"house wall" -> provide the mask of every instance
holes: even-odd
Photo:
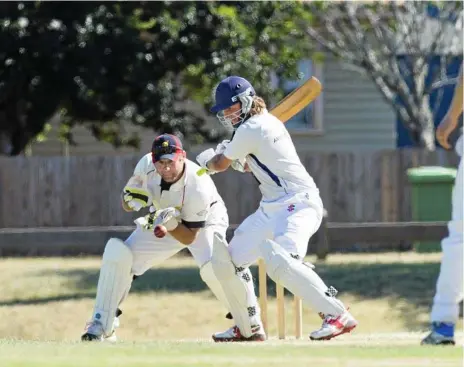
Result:
[[[302,134],[292,134],[299,151],[352,151],[390,149],[394,148],[396,143],[396,129],[395,125],[396,117],[393,109],[384,99],[376,87],[367,77],[336,60],[329,58],[323,65],[323,82],[324,90],[322,94],[323,102],[323,131],[322,135]]]

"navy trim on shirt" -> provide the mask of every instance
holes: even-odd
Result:
[[[276,184],[277,185],[280,187],[282,187],[281,183],[280,183],[279,179],[268,167],[258,160],[258,158],[253,154],[249,154],[251,158],[253,158],[261,169],[265,171]]]

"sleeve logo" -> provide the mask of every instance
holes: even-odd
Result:
[[[201,217],[207,214],[208,212],[206,209],[201,211],[197,213],[196,212],[197,216],[199,216]]]

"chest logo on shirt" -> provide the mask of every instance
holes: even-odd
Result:
[[[294,204],[290,204],[287,208],[288,213],[289,212],[293,212],[295,210],[295,206]]]

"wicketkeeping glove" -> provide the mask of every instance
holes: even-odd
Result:
[[[156,227],[157,225],[161,225],[165,226],[168,231],[172,231],[173,230],[177,227],[179,223],[177,219],[180,215],[180,211],[175,208],[171,207],[168,208],[156,211],[156,216],[153,223],[153,227]]]
[[[132,176],[123,190],[123,200],[132,210],[137,211],[151,204],[152,202],[152,197],[151,195],[145,186],[143,178],[138,176]]]

